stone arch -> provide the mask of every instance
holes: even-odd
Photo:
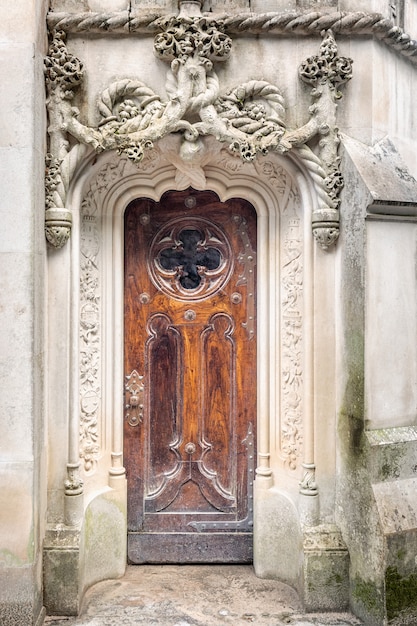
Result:
[[[68,208],[74,213],[70,245],[52,253],[50,259],[51,282],[65,275],[71,276],[67,283],[58,285],[54,305],[60,302],[58,309],[51,310],[50,327],[53,362],[64,361],[58,352],[63,319],[70,349],[65,354],[68,384],[62,392],[68,407],[66,433],[57,449],[52,449],[52,464],[60,458],[60,469],[51,479],[51,493],[61,489],[65,472],[62,458],[68,449],[63,518],[67,525],[81,526],[79,587],[82,591],[98,580],[121,575],[125,566],[126,517],[119,514],[126,509],[126,483],[123,462],[123,213],[130,201],[140,196],[158,200],[165,191],[196,185],[216,192],[222,201],[235,197],[243,197],[252,203],[258,214],[258,317],[259,346],[258,369],[258,458],[255,486],[254,566],[259,576],[277,577],[299,589],[301,553],[301,523],[316,522],[319,516],[314,453],[315,408],[314,403],[314,281],[321,272],[316,263],[333,267],[332,253],[323,252],[315,243],[311,228],[311,217],[319,204],[320,192],[303,159],[273,154],[261,157],[254,163],[243,163],[232,156],[213,139],[205,140],[208,157],[197,178],[192,165],[179,172],[170,156],[175,150],[176,137],[162,139],[139,167],[112,152],[85,158],[74,175],[68,194]],[[107,561],[97,568],[98,552],[93,559],[94,551],[105,540]],[[50,407],[58,411],[59,399],[52,391]],[[57,385],[59,368],[51,367],[51,375]],[[90,523],[98,515],[101,523]],[[317,283],[325,288],[326,278]]]

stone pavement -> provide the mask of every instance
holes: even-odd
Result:
[[[321,613],[303,614],[301,604],[295,591],[285,584],[275,581],[256,578],[251,566],[227,565],[195,566],[147,566],[129,566],[123,578],[99,583],[87,591],[80,617],[46,617],[45,626],[133,626],[137,625],[156,626],[219,626],[225,624],[236,626],[247,626],[252,623],[258,626],[357,626],[362,623],[350,614]]]

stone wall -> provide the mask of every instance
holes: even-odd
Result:
[[[1,187],[0,209],[1,223],[0,246],[1,269],[0,278],[0,307],[1,313],[0,336],[0,421],[1,425],[0,458],[0,621],[11,626],[28,626],[42,620],[42,545],[45,522],[46,482],[44,374],[45,354],[45,290],[44,189],[44,161],[46,122],[43,80],[43,58],[46,48],[45,18],[47,2],[21,0],[3,8],[0,29],[1,106],[0,155]]]

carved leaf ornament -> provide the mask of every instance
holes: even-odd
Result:
[[[165,101],[139,80],[124,79],[111,84],[99,97],[98,108],[101,120],[97,128],[87,126],[78,121],[78,110],[72,106],[75,91],[83,82],[83,63],[67,51],[64,31],[53,31],[45,67],[48,101],[50,145],[46,168],[46,235],[49,242],[58,248],[64,245],[70,234],[71,214],[65,207],[66,197],[73,170],[87,148],[97,151],[116,150],[138,165],[156,141],[171,133],[182,133],[182,142],[179,157],[183,162],[191,161],[196,151],[201,149],[201,137],[212,135],[245,161],[253,161],[257,155],[275,151],[282,154],[295,148],[303,160],[308,149],[306,142],[320,134],[319,155],[307,156],[306,164],[317,173],[317,160],[324,171],[324,176],[312,176],[317,186],[321,187],[320,206],[313,216],[313,233],[324,249],[338,238],[339,194],[343,181],[337,156],[338,138],[335,122],[336,102],[340,95],[336,88],[351,78],[351,59],[337,57],[337,47],[331,30],[326,32],[318,55],[307,59],[300,69],[300,78],[313,86],[312,95],[314,99],[310,120],[303,126],[292,131],[285,126],[285,102],[278,88],[265,81],[252,80],[236,87],[226,94],[221,94],[218,78],[212,64],[226,60],[232,52],[232,40],[225,31],[225,20],[201,16],[178,16],[159,18],[158,23],[161,30],[154,38],[154,51],[160,59],[171,62],[165,85],[169,100]],[[69,136],[79,142],[69,151]]]

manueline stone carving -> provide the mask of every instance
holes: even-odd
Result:
[[[303,450],[303,298],[303,248],[302,223],[297,211],[298,205],[298,198],[292,187],[290,179],[286,184],[290,191],[287,202],[283,207],[283,231],[284,235],[281,273],[282,295],[282,319],[281,323],[282,343],[282,397],[281,450],[286,466],[291,470],[296,470]]]
[[[100,420],[102,397],[102,366],[101,343],[102,334],[101,277],[100,257],[101,223],[99,206],[110,185],[122,176],[127,164],[127,159],[123,158],[114,163],[107,163],[99,170],[91,183],[82,203],[80,218],[80,301],[79,344],[80,434],[80,456],[83,460],[85,473],[90,473],[95,469],[100,449]]]
[[[312,36],[330,28],[334,33],[350,37],[373,36],[396,53],[407,58],[412,65],[417,65],[417,42],[404,32],[400,12],[392,13],[393,20],[386,19],[386,15],[362,10],[357,12],[320,10],[318,5],[314,11],[292,11],[287,9],[281,12],[249,13],[245,11],[238,14],[228,14],[223,21],[228,34],[253,34],[266,33],[291,37]],[[154,12],[148,13],[130,11],[69,13],[54,11],[50,11],[47,16],[49,28],[74,33],[135,33],[139,32],[154,33],[159,31],[159,17]]]
[[[67,51],[64,31],[53,31],[51,44],[45,67],[48,98],[50,153],[47,181],[47,230],[50,243],[62,246],[70,230],[70,215],[64,214],[66,195],[71,176],[83,155],[77,146],[84,146],[93,151],[117,150],[138,165],[157,140],[173,133],[181,133],[182,141],[178,156],[183,163],[189,163],[205,150],[202,137],[212,135],[245,162],[253,161],[257,155],[275,151],[283,154],[295,148],[302,150],[306,143],[316,135],[321,135],[318,159],[323,162],[325,176],[321,183],[321,205],[313,216],[313,227],[318,242],[326,249],[338,236],[338,193],[342,183],[337,160],[337,131],[335,123],[336,100],[339,96],[336,87],[350,78],[350,60],[337,57],[337,48],[331,31],[327,31],[318,55],[307,60],[300,69],[301,78],[314,86],[310,120],[299,129],[286,129],[284,99],[277,87],[263,80],[251,80],[221,95],[218,77],[213,68],[214,63],[226,60],[232,52],[232,40],[225,31],[225,20],[187,13],[186,2],[179,2],[182,7],[179,16],[160,18],[157,23],[161,31],[154,38],[154,51],[158,57],[170,63],[166,84],[167,102],[139,80],[125,79],[111,84],[100,96],[98,106],[100,121],[97,127],[85,126],[78,118],[80,112],[73,106],[74,90],[83,83],[83,63]],[[183,184],[190,178],[203,185],[204,177],[198,169],[184,168]],[[79,143],[69,150],[69,136]]]
[[[352,59],[337,56],[337,48],[332,31],[323,32],[324,38],[320,47],[319,54],[308,58],[300,67],[299,72],[301,79],[305,82],[313,86],[312,95],[315,102],[310,108],[319,123],[318,128],[318,133],[321,137],[319,144],[319,155],[326,174],[324,184],[331,202],[327,208],[321,207],[312,214],[313,234],[322,248],[326,249],[336,241],[339,233],[339,207],[340,203],[339,194],[343,186],[343,177],[339,169],[340,159],[338,152],[339,138],[336,123],[336,101],[343,96],[338,90],[339,86],[351,79],[352,75]]]
[[[56,32],[51,42],[48,55],[45,60],[45,77],[48,95],[47,102],[49,121],[48,131],[50,146],[50,151],[46,158],[46,172],[45,176],[46,196],[46,209],[45,226],[46,238],[51,245],[57,248],[61,248],[69,238],[72,224],[72,215],[65,207],[66,192],[68,187],[63,181],[63,162],[68,152],[68,143],[65,128],[65,122],[61,115],[61,104],[64,100],[69,103],[74,98],[74,89],[81,84],[83,77],[83,65],[76,57],[68,53],[65,43],[65,34],[61,31]]]

